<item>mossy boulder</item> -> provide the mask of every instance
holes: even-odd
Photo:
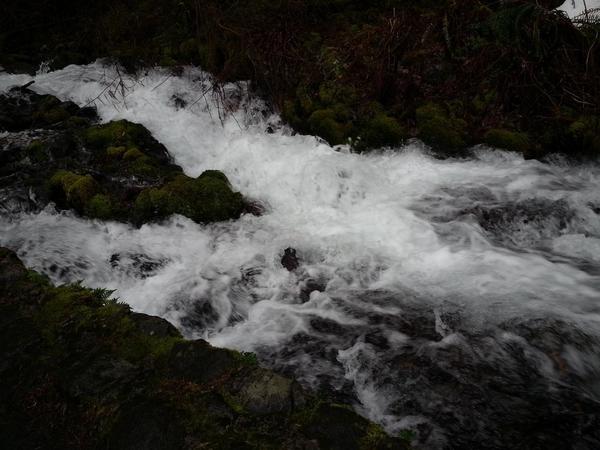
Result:
[[[571,123],[568,129],[568,134],[572,141],[571,140],[575,152],[582,153],[591,156],[600,156],[600,116],[589,115],[579,116],[579,118]]]
[[[441,150],[458,150],[466,146],[466,123],[464,120],[451,117],[442,106],[433,103],[429,103],[416,109],[416,117],[417,125],[419,130],[418,135],[425,143]]]
[[[110,146],[115,147],[124,146],[128,148],[134,146],[139,139],[144,137],[148,133],[142,125],[137,124],[124,120],[120,120],[92,127],[86,130],[83,135],[84,140],[87,145],[93,148],[105,149]]]
[[[321,109],[313,112],[309,117],[308,122],[311,132],[323,138],[331,145],[336,145],[345,143],[348,130],[348,125],[339,121],[338,120],[338,116],[333,109]]]
[[[85,207],[85,212],[89,217],[105,220],[112,219],[115,215],[114,206],[112,200],[108,195],[100,194],[95,194],[87,203]]]
[[[360,140],[358,145],[359,149],[363,148],[365,149],[372,148],[391,147],[400,145],[409,135],[407,130],[394,118],[382,113],[378,113],[369,121],[368,121],[361,131]]]
[[[484,142],[493,147],[509,150],[520,152],[526,154],[532,149],[532,145],[528,135],[525,133],[503,129],[492,129],[487,131],[484,137]]]
[[[242,195],[232,190],[227,179],[220,171],[206,171],[195,179],[184,175],[179,175],[172,181],[159,188],[150,188],[141,192],[135,202],[135,209],[134,214],[138,221],[145,221],[163,218],[173,214],[180,214],[202,223],[227,220],[239,217],[243,209]]]
[[[58,170],[51,178],[49,183],[52,196],[54,200],[66,206],[74,209],[79,212],[83,212],[86,208],[87,204],[95,197],[99,190],[99,186],[95,179],[90,175],[81,175],[65,170]]]
[[[71,209],[81,215],[102,220],[116,220],[140,225],[148,221],[161,219],[173,214],[180,214],[202,223],[238,218],[246,206],[241,194],[233,191],[225,175],[217,170],[209,170],[196,179],[185,176],[181,168],[173,163],[165,147],[153,138],[149,131],[141,125],[124,120],[94,125],[82,116],[94,116],[75,105],[47,96],[39,96],[26,90],[16,90],[3,100],[20,110],[17,105],[24,105],[25,113],[30,115],[39,110],[59,108],[71,114],[61,127],[32,132],[32,137],[18,135],[7,151],[0,154],[0,188],[8,189],[17,201],[6,200],[16,212],[39,210],[52,200],[59,209]],[[68,123],[71,118],[82,119],[88,123],[70,127]],[[19,126],[32,123],[30,118],[19,122]],[[0,95],[0,116],[3,99]]]

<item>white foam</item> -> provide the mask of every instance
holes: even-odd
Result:
[[[263,104],[247,97],[245,85],[227,87],[227,100],[237,107],[235,114],[219,120],[220,103],[210,95],[199,96],[210,84],[207,74],[189,67],[180,78],[156,69],[136,80],[124,78],[125,97],[116,102],[103,95],[94,102],[103,121],[124,118],[145,125],[191,177],[207,169],[224,170],[235,189],[267,206],[263,217],[245,216],[237,221],[201,226],[181,217],[135,229],[129,225],[92,221],[50,211],[12,221],[0,219],[0,244],[16,249],[28,265],[50,274],[56,282],[83,280],[86,285],[108,287],[136,310],[163,316],[180,326],[195,308],[204,305],[215,317],[200,328],[185,327],[189,335],[206,337],[215,344],[249,351],[281,344],[295,334],[308,331],[308,319],[317,315],[350,328],[359,322],[330,298],[349,290],[380,290],[399,293],[414,292],[433,305],[454,301],[480,322],[498,323],[515,317],[564,316],[597,336],[600,330],[598,256],[600,220],[590,204],[600,204],[600,169],[597,165],[575,166],[560,162],[549,165],[527,160],[513,153],[481,148],[472,158],[437,160],[418,142],[393,151],[356,155],[343,148],[333,149],[315,137],[294,135],[273,115],[262,116]],[[501,245],[464,211],[477,206],[489,207],[532,199],[565,200],[578,219],[541,244],[531,241],[518,248]],[[99,63],[88,66],[70,66],[60,71],[36,75],[33,89],[86,105],[116,79],[115,71]],[[356,386],[366,408],[397,432],[399,424],[391,422],[372,385],[363,380]],[[327,293],[313,293],[306,304],[299,301],[299,282],[309,277],[325,279]],[[279,262],[285,247],[296,247],[303,266],[296,274],[288,273]],[[144,278],[131,267],[137,254],[162,263]],[[31,80],[28,76],[0,75],[0,90]],[[358,347],[339,349],[351,378],[360,379],[350,366]],[[177,110],[172,97],[176,95],[195,105]],[[410,337],[389,329],[390,340],[401,343]],[[397,314],[397,305],[377,305],[391,315]],[[125,255],[118,265],[110,260],[114,254]],[[269,125],[276,129],[272,135],[264,131]],[[581,258],[588,262],[588,268],[580,266]],[[319,361],[305,361],[317,368]]]

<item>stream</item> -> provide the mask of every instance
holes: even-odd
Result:
[[[383,425],[389,433],[409,433],[416,448],[600,448],[600,164],[572,162],[556,155],[545,161],[525,160],[519,154],[482,147],[472,148],[466,156],[442,159],[417,140],[401,148],[354,155],[346,146],[333,148],[317,138],[293,134],[263,102],[249,95],[243,82],[214,91],[209,75],[192,67],[175,76],[159,68],[118,83],[115,69],[96,63],[36,75],[32,89],[83,105],[94,103],[103,122],[122,118],[145,125],[190,177],[209,169],[223,170],[236,190],[261,206],[262,216],[246,215],[235,221],[201,226],[182,216],[137,228],[121,223],[89,220],[49,207],[37,214],[0,215],[0,245],[14,249],[28,266],[45,273],[56,283],[81,281],[88,287],[106,287],[135,310],[171,320],[188,338],[202,338],[217,346],[255,352],[261,364],[298,379],[304,385],[351,404],[361,414]],[[32,80],[32,76],[0,74],[0,92]],[[296,249],[299,266],[291,272],[280,264],[286,248]]]

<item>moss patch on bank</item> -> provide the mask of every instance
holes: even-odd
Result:
[[[180,65],[196,64],[213,73],[217,82],[249,80],[260,95],[267,97],[296,131],[320,135],[332,145],[350,143],[357,151],[400,146],[407,138],[419,137],[445,155],[452,155],[471,145],[500,140],[502,146],[536,157],[552,152],[598,157],[598,129],[588,119],[600,116],[600,47],[597,43],[599,25],[596,19],[573,24],[563,13],[551,10],[561,3],[526,0],[501,2],[488,0],[417,2],[406,0],[357,1],[251,1],[145,0],[135,2],[135,7],[121,0],[83,6],[73,0],[64,0],[58,5],[48,2],[8,4],[0,23],[0,63],[12,70],[36,71],[41,61],[48,61],[53,68],[106,56],[132,71],[157,64],[173,68],[174,73],[180,73]],[[59,121],[64,114],[52,104],[38,116],[41,121]],[[529,145],[504,138],[496,130],[528,136]],[[433,105],[436,113],[424,119],[422,113]]]
[[[273,449],[302,447],[352,449],[407,449],[406,441],[389,437],[379,428],[352,412],[302,390],[296,382],[259,367],[250,355],[213,347],[204,341],[185,341],[171,324],[160,318],[132,312],[126,305],[112,298],[112,292],[101,289],[88,289],[80,285],[53,286],[46,277],[25,268],[13,252],[0,247],[0,378],[0,434],[5,445],[11,448],[62,448],[66,449],[127,448],[142,445],[147,449],[174,449],[193,448],[229,449],[252,448]]]

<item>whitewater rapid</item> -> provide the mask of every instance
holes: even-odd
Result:
[[[227,85],[221,95],[214,95],[209,75],[190,67],[177,77],[159,69],[125,79],[121,90],[104,89],[117,78],[113,69],[99,63],[36,75],[32,89],[83,105],[95,103],[102,121],[125,119],[145,125],[190,177],[211,168],[224,171],[234,188],[263,207],[262,216],[246,215],[236,221],[202,226],[178,215],[161,224],[147,224],[138,229],[125,224],[87,220],[48,208],[39,214],[0,218],[0,245],[15,249],[26,264],[60,283],[82,280],[86,286],[110,288],[135,310],[167,318],[191,338],[205,338],[215,345],[256,352],[261,362],[354,404],[360,412],[384,425],[392,433],[411,428],[420,447],[444,447],[474,419],[473,439],[489,440],[498,434],[489,423],[500,413],[482,405],[481,420],[471,417],[478,404],[497,400],[504,409],[520,394],[512,388],[531,389],[521,372],[526,367],[545,402],[566,387],[594,403],[600,395],[600,165],[575,163],[556,157],[547,162],[526,161],[519,154],[481,147],[473,149],[469,157],[441,159],[420,143],[359,155],[342,146],[334,149],[316,137],[295,135],[259,100],[249,97],[245,84]],[[288,246],[297,250],[301,268],[289,273],[280,263],[284,251]],[[30,76],[2,74],[0,90],[32,80]],[[483,372],[509,386],[493,392]],[[439,408],[451,408],[451,418],[439,417]],[[440,381],[437,370],[453,380]]]

